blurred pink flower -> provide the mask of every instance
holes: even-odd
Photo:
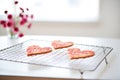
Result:
[[[15,5],[18,4],[18,1],[15,1],[14,3]]]
[[[22,29],[19,29],[21,25],[22,26],[26,26],[29,30],[31,28],[32,24],[33,23],[29,22],[29,19],[33,19],[33,14],[28,14],[29,8],[23,9],[25,8],[20,7],[18,8],[20,11],[20,13],[18,13],[19,15],[14,14],[16,15],[14,15],[9,13],[8,10],[5,10],[4,13],[6,15],[7,19],[5,20],[0,20],[0,25],[2,25],[4,29],[5,28],[10,28],[13,33],[17,33],[18,35],[18,37],[23,37],[24,35],[20,30]],[[15,8],[19,2],[18,1],[14,1],[14,2]]]
[[[17,36],[22,37],[25,35],[23,33],[18,33],[20,34]]]
[[[7,18],[10,19],[14,18],[13,17],[12,14],[8,14]]]

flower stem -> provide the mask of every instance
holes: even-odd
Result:
[[[17,34],[12,31],[11,28],[7,28],[8,37],[13,39],[14,38],[15,38]]]

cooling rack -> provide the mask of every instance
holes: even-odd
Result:
[[[26,54],[26,50],[28,46],[33,45],[38,45],[42,47],[48,46],[46,47],[52,47],[51,45],[51,41],[41,40],[35,40],[31,39],[33,40],[28,40],[24,42],[8,47],[4,49],[0,50],[0,60],[4,60],[18,62],[30,64],[40,65],[43,66],[54,67],[70,69],[75,70],[79,70],[82,75],[84,71],[92,71],[96,70],[97,67],[101,64],[104,59],[107,64],[107,58],[106,58],[109,53],[110,55],[110,52],[114,49],[110,47],[100,46],[93,45],[79,44],[75,43],[72,47],[80,48],[82,50],[93,50],[95,52],[95,56],[87,58],[83,58],[79,59],[70,60],[68,56],[67,51],[68,48],[54,50],[54,48],[52,52],[45,54],[37,55],[33,56],[29,56],[29,58]]]

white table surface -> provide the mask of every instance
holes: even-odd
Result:
[[[31,39],[52,40],[50,41],[54,40],[71,41],[75,42],[76,43],[92,45],[107,46],[112,47],[113,49],[113,50],[107,58],[108,60],[108,65],[106,65],[104,61],[102,63],[95,71],[91,72],[86,72],[83,74],[83,78],[86,79],[120,79],[120,46],[120,39],[112,39],[100,38],[82,37],[78,37],[60,36],[55,36],[39,35],[28,35],[26,36],[22,37],[24,38],[14,39],[12,40],[8,38],[5,36],[0,36],[0,49],[3,49],[7,47],[15,44],[18,43]],[[68,79],[66,78],[77,79],[81,79],[81,75],[80,75],[79,71],[77,71],[66,69],[61,68],[49,67],[34,65],[22,63],[13,62],[9,61],[0,60],[0,76],[2,76],[2,78],[0,78],[1,79],[5,78],[7,76],[20,76],[24,77],[25,76],[29,77],[46,78],[61,78]]]

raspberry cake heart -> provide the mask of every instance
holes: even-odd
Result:
[[[68,54],[70,59],[74,59],[85,58],[91,57],[95,55],[94,51],[90,50],[84,50],[82,51],[78,48],[69,48],[68,50]]]
[[[40,54],[44,54],[52,51],[52,48],[50,47],[41,47],[37,45],[32,45],[28,47],[27,50],[27,56],[37,55]]]
[[[59,40],[54,40],[52,43],[52,47],[53,45],[54,49],[60,49],[69,47],[73,45],[73,42],[63,42]]]

